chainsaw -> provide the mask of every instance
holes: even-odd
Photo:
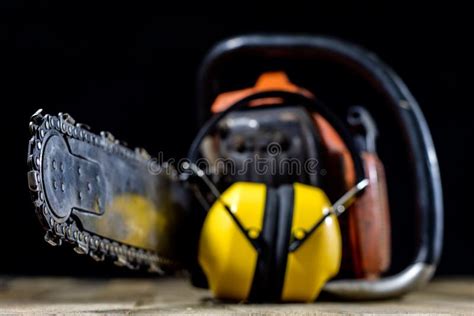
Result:
[[[203,126],[192,145],[188,159],[177,165],[157,160],[141,148],[132,149],[108,132],[95,133],[87,125],[76,122],[69,114],[48,115],[40,110],[32,115],[29,127],[31,134],[28,150],[28,183],[37,215],[45,231],[44,240],[55,247],[66,243],[78,253],[99,261],[107,260],[130,269],[145,269],[151,272],[172,273],[182,270],[190,270],[194,286],[210,287],[216,297],[255,301],[314,300],[320,290],[349,299],[377,299],[400,295],[428,281],[433,274],[441,252],[442,226],[442,197],[436,156],[426,123],[416,102],[400,79],[372,54],[355,45],[325,37],[272,35],[249,35],[226,40],[215,46],[205,59],[199,75],[198,88],[199,123]],[[313,62],[346,67],[366,81],[384,97],[411,157],[415,207],[419,217],[417,254],[413,262],[400,271],[388,275],[391,259],[391,211],[384,164],[377,151],[378,122],[369,108],[358,105],[350,105],[343,120],[318,98],[306,66]],[[317,246],[313,253],[331,258],[319,265],[329,266],[324,272],[313,266],[309,267],[319,281],[308,284],[308,293],[293,289],[289,275],[298,275],[291,266],[298,247],[324,235],[331,239],[332,247]],[[302,196],[316,187],[328,197],[315,200],[321,203],[321,217],[306,228],[281,228],[288,223],[296,223],[300,212],[295,195]],[[278,217],[275,236],[283,235],[288,241],[282,257],[269,250],[275,247],[267,234],[270,216]],[[266,201],[262,223],[255,224],[252,219],[260,210],[248,201],[259,200],[260,184],[269,188],[262,201]],[[289,162],[315,162],[316,170],[292,172]],[[276,274],[276,292],[265,296],[265,284]],[[241,261],[235,251],[239,247],[250,254]],[[232,168],[247,171],[230,173],[223,161],[232,163]],[[249,267],[234,266],[229,261],[249,262]],[[277,256],[277,264],[264,263],[268,256]],[[224,279],[234,278],[242,275],[230,288]],[[283,205],[292,204],[290,215],[284,215]],[[231,273],[226,277],[214,275],[218,269]],[[256,164],[263,159],[267,168],[262,172]],[[253,66],[253,70],[244,74],[242,64]],[[230,245],[225,247],[226,233],[232,234]],[[275,216],[267,205],[278,205]],[[252,216],[241,208],[256,208]],[[199,166],[196,157],[200,157],[208,164]],[[244,194],[243,206],[234,201]],[[294,187],[294,193],[285,193],[289,185]],[[295,287],[304,288],[303,281],[297,281]],[[221,231],[216,226],[235,226]],[[301,65],[303,75],[295,74]],[[241,269],[252,272],[248,278]],[[332,250],[340,244],[341,251]],[[338,221],[337,228],[329,223]],[[271,195],[279,196],[271,202]]]

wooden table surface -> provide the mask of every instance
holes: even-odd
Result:
[[[421,290],[409,294],[399,299],[375,302],[338,302],[324,301],[311,304],[236,304],[222,303],[212,300],[208,291],[193,288],[187,280],[178,278],[160,279],[123,279],[99,280],[64,278],[14,278],[0,277],[0,314],[31,313],[78,313],[93,314],[97,313],[118,314],[126,313],[149,314],[159,313],[170,314],[268,314],[272,315],[303,314],[402,314],[410,313],[430,315],[447,314],[474,314],[474,279],[437,279]]]

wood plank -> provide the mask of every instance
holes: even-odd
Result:
[[[340,302],[322,301],[311,304],[234,304],[219,302],[212,299],[208,291],[193,288],[187,280],[177,278],[155,279],[121,279],[101,280],[62,278],[4,278],[0,279],[0,314],[27,313],[80,313],[93,314],[98,313],[119,314],[126,313],[151,314],[155,313],[174,314],[277,314],[281,315],[298,314],[347,314],[351,315],[368,314],[426,314],[430,315],[465,314],[474,315],[474,279],[437,279],[421,290],[398,299],[374,302]]]

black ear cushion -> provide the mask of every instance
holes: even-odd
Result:
[[[272,278],[274,279],[273,290],[274,288],[272,300],[275,301],[280,301],[283,288],[287,262],[289,245],[290,243],[292,222],[294,207],[294,189],[293,185],[283,185],[278,188],[277,192],[279,203],[279,209],[277,230],[275,243],[274,260],[274,270]]]
[[[274,244],[276,239],[278,215],[279,208],[278,206],[279,200],[277,192],[274,188],[267,187],[266,200],[261,236],[262,246],[258,257],[252,285],[248,300],[255,302],[262,302],[270,300],[270,292],[272,288],[273,274],[274,252],[275,248]]]

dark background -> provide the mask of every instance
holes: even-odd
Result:
[[[183,157],[197,127],[195,103],[195,81],[198,67],[207,50],[218,41],[233,35],[257,32],[309,33],[336,36],[359,44],[374,52],[402,77],[421,106],[432,132],[440,163],[445,202],[445,223],[444,252],[437,274],[474,274],[474,264],[472,243],[470,194],[472,173],[471,148],[474,124],[472,101],[459,98],[459,70],[465,66],[459,55],[461,31],[455,8],[436,8],[435,13],[424,7],[420,13],[409,14],[413,8],[387,4],[375,7],[364,5],[340,8],[336,11],[311,9],[312,15],[276,15],[263,13],[250,16],[156,16],[149,14],[134,15],[129,12],[117,14],[107,11],[91,16],[69,9],[54,12],[45,4],[25,9],[22,3],[1,9],[0,98],[2,114],[0,128],[2,138],[0,154],[2,173],[0,231],[0,274],[136,275],[105,264],[97,264],[64,248],[52,248],[43,241],[43,233],[34,214],[27,189],[26,176],[26,152],[29,135],[27,127],[30,115],[41,106],[47,113],[68,112],[76,119],[100,130],[108,130],[131,145],[145,147],[153,154],[163,150],[168,157]],[[398,244],[398,252],[404,252],[403,245]],[[142,10],[149,13],[158,11]]]

